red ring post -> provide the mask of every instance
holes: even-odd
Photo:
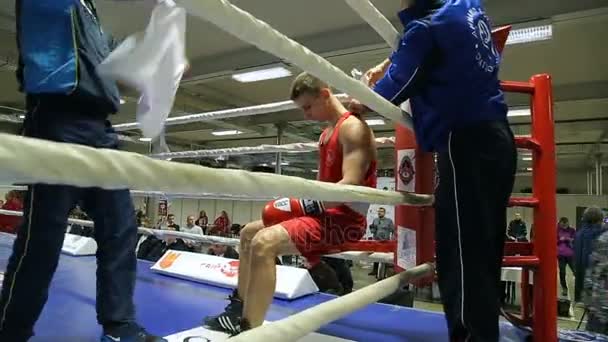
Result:
[[[538,199],[539,203],[534,209],[534,254],[539,258],[539,265],[534,277],[534,295],[533,332],[535,341],[557,341],[557,289],[556,285],[557,273],[556,261],[557,257],[557,237],[555,233],[556,217],[556,171],[553,102],[550,75],[543,74],[533,76],[530,80],[535,89],[531,102],[532,118],[532,137],[540,143],[541,150],[534,155],[532,176],[533,180],[533,197]]]
[[[434,209],[432,206],[426,207],[420,207],[399,205],[395,207],[395,237],[398,241],[399,237],[398,232],[400,227],[410,229],[416,231],[416,265],[434,261],[435,249],[434,245],[435,235]],[[396,191],[404,191],[398,188],[399,184],[399,169],[400,165],[399,154],[399,150],[414,150],[413,164],[414,168],[414,191],[417,193],[432,194],[434,192],[435,174],[434,170],[435,168],[433,154],[424,152],[417,146],[414,134],[408,129],[399,124],[395,125],[395,159],[396,163],[395,172]],[[413,283],[418,287],[427,286],[432,284],[433,277],[427,277]],[[395,254],[394,263],[396,272],[404,270],[398,266],[398,257],[399,245]]]

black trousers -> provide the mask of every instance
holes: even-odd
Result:
[[[352,291],[354,284],[350,267],[347,260],[335,258],[324,257],[322,260],[334,269],[340,283],[345,291],[349,293]]]
[[[559,271],[559,275],[560,283],[562,290],[567,291],[568,289],[566,278],[566,266],[567,264],[574,275],[574,262],[573,257],[558,256]]]
[[[506,122],[485,122],[450,132],[448,150],[438,154],[439,183],[436,189],[436,253],[439,286],[450,335],[452,341],[477,341],[490,342],[499,340],[498,320],[501,291],[500,277],[506,226],[506,210],[514,181],[517,155],[512,132]]]
[[[95,223],[94,236],[98,246],[97,255],[97,284],[96,305],[98,322],[112,331],[136,329],[134,305],[132,299],[135,284],[137,229],[133,204],[128,190],[105,190],[97,188],[77,188],[69,186],[36,184],[29,185],[24,204],[24,219],[13,246],[13,251],[8,263],[0,299],[0,341],[24,342],[33,335],[33,328],[48,297],[50,283],[57,266],[64,239],[69,212],[79,203]],[[35,111],[27,114],[24,130],[25,135],[49,140],[78,143],[95,147],[117,148],[117,138],[104,118],[96,118],[67,114]]]

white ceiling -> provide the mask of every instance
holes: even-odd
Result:
[[[605,0],[558,1],[552,0],[488,0],[485,5],[495,25],[514,24],[515,28],[548,23],[553,24],[553,39],[542,42],[508,46],[505,51],[501,71],[501,79],[522,81],[537,73],[549,73],[553,76],[558,160],[559,169],[586,169],[598,152],[603,152],[604,160],[608,160],[608,64],[606,41],[608,34],[608,6]],[[233,37],[201,19],[188,16],[187,51],[192,68],[180,88],[172,116],[286,100],[291,77],[276,80],[242,84],[231,79],[229,75],[238,70],[262,67],[280,62],[277,58]],[[341,0],[232,0],[234,4],[267,22],[280,31],[327,58],[330,62],[347,72],[353,68],[366,69],[387,56],[388,49],[379,36]],[[278,142],[276,124],[286,125],[283,143],[315,140],[321,126],[304,120],[297,110],[258,116],[168,127],[167,138],[171,150],[249,146]],[[154,1],[97,0],[98,9],[106,29],[120,39],[145,27]],[[16,56],[13,1],[1,1],[0,7],[0,56],[0,106],[23,108],[22,96],[17,92],[13,72],[1,67],[3,59],[13,64]],[[316,157],[314,153],[283,156],[295,167],[305,170],[315,169]],[[244,167],[271,162],[276,156],[270,155],[252,157],[229,157],[229,164]],[[112,119],[113,123],[134,122],[135,98],[127,96],[128,101]],[[397,0],[373,0],[374,5],[400,29],[396,16]],[[246,133],[233,137],[215,137],[209,133],[218,127],[240,129]],[[529,133],[530,117],[511,119],[516,134]],[[526,106],[529,100],[522,95],[508,95],[510,106]],[[394,164],[392,149],[382,149],[382,165],[389,168]],[[392,124],[374,127],[378,136],[392,136]],[[144,153],[150,148],[145,144],[127,144],[126,148]],[[13,113],[12,109],[0,108],[0,113]],[[289,66],[294,74],[300,71],[295,67]],[[137,137],[137,131],[124,132]],[[11,129],[5,123],[0,128]],[[522,169],[529,165],[522,161]]]

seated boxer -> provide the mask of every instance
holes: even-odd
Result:
[[[240,232],[240,258],[238,287],[230,298],[230,303],[221,314],[206,318],[204,323],[207,328],[226,332],[235,335],[241,332],[261,325],[272,301],[276,285],[276,268],[274,260],[279,255],[304,255],[312,268],[320,264],[320,257],[329,251],[334,250],[344,243],[358,241],[365,235],[367,204],[324,203],[307,199],[284,198],[266,204],[262,214],[262,220],[247,224]],[[347,111],[340,101],[335,97],[327,84],[307,73],[303,73],[296,78],[291,88],[291,98],[303,111],[307,119],[329,123],[321,135],[319,143],[319,167],[318,180],[333,183],[376,187],[376,150],[373,132],[361,118]]]

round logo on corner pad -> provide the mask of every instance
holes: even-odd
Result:
[[[400,163],[398,173],[399,178],[404,185],[406,185],[410,184],[414,177],[415,172],[414,169],[414,165],[412,160],[409,156],[405,156],[401,159]]]

